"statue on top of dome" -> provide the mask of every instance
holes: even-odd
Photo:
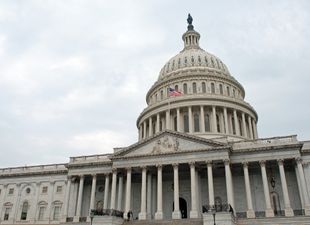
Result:
[[[192,25],[193,18],[192,17],[189,12],[188,16],[187,21],[189,25]]]
[[[193,19],[191,15],[190,14],[189,12],[187,20],[188,24],[188,26],[187,27],[189,31],[194,29],[194,26],[192,24]]]

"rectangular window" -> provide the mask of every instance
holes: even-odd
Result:
[[[56,191],[56,193],[61,193],[62,191],[62,186],[57,186]]]
[[[14,192],[14,188],[10,188],[8,194],[13,194]]]
[[[4,219],[3,218],[4,221],[9,219],[10,211],[11,213],[11,208],[5,208]]]
[[[53,220],[59,220],[60,216],[60,214],[61,206],[55,206],[54,209]]]
[[[41,206],[39,209],[38,220],[43,220],[44,218],[45,211],[46,207],[45,206]]]
[[[47,193],[48,189],[48,187],[47,186],[43,186],[42,189],[42,193]]]

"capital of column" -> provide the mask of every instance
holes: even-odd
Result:
[[[106,177],[109,177],[111,175],[109,174],[111,173],[108,172],[104,173],[105,178]]]
[[[95,173],[90,175],[94,178],[98,177],[97,176],[97,174]]]
[[[249,164],[249,162],[247,161],[243,162],[242,163],[244,168],[247,168]]]
[[[225,166],[228,165],[230,165],[230,160],[228,159],[224,159],[223,161]]]
[[[212,166],[213,165],[212,160],[207,160],[206,162],[207,166]]]
[[[266,160],[262,160],[260,161],[259,162],[259,163],[261,167],[265,167],[266,165]]]
[[[195,161],[191,161],[188,163],[190,166],[191,167],[195,167]]]
[[[173,163],[172,165],[175,170],[176,167],[177,169],[179,164],[177,163]]]
[[[283,166],[284,163],[284,159],[278,159],[277,161],[279,166]]]
[[[302,164],[302,158],[300,157],[296,157],[298,158],[295,158],[296,163],[298,164]]]
[[[127,172],[131,172],[132,170],[132,168],[131,167],[127,167],[125,168]]]
[[[163,165],[161,164],[157,164],[155,165],[158,169],[162,169]]]
[[[146,170],[147,168],[147,166],[145,165],[139,167],[143,170]]]
[[[112,173],[117,173],[117,168],[113,167],[112,169]]]
[[[78,175],[80,179],[84,179],[84,174],[79,174],[81,175]]]

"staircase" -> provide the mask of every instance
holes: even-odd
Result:
[[[237,222],[238,225],[310,225],[310,217],[308,216],[300,216],[296,217],[284,217],[266,218],[247,219],[238,219]]]
[[[138,220],[126,221],[122,224],[125,225],[203,225],[203,220],[201,219],[181,219],[177,220]]]

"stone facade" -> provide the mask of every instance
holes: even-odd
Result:
[[[94,224],[122,224],[121,220],[112,215],[122,215],[126,220],[128,211],[132,211],[133,218],[139,221],[157,221],[183,219],[191,219],[206,224],[213,224],[213,213],[220,224],[256,224],[299,224],[308,224],[310,213],[310,141],[304,142],[298,141],[296,136],[274,137],[263,139],[258,138],[256,125],[258,117],[252,106],[244,101],[245,91],[241,84],[231,76],[227,68],[221,60],[200,48],[199,43],[200,34],[189,24],[187,32],[183,35],[184,49],[177,55],[167,62],[161,71],[158,79],[148,92],[146,98],[148,106],[138,117],[137,126],[139,133],[139,141],[125,148],[116,148],[112,154],[71,157],[68,163],[62,164],[9,168],[0,169],[0,224],[37,224],[86,223],[90,222],[90,210],[95,209],[100,213],[108,213],[107,220],[99,216]],[[180,92],[180,96],[171,97],[171,90]]]

